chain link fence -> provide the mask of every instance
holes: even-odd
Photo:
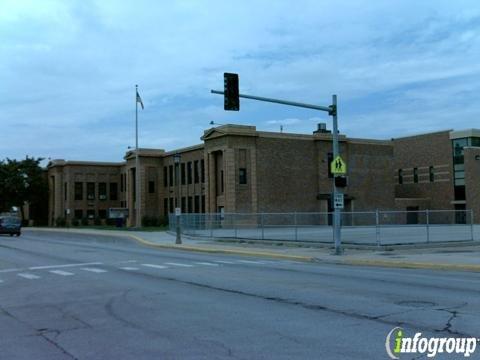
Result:
[[[383,245],[414,244],[436,242],[471,241],[480,238],[480,225],[474,225],[473,212],[469,210],[424,210],[420,211],[387,211],[347,212],[341,213],[341,220],[342,242],[346,244]],[[183,234],[197,237],[212,238],[226,238],[252,240],[262,240],[322,243],[333,243],[333,229],[332,225],[333,212],[324,213],[235,213],[185,214],[179,215],[180,227]],[[171,213],[169,217],[170,230],[175,232],[176,216]]]

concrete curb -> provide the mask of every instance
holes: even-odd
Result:
[[[188,245],[164,244],[160,244],[149,241],[137,235],[108,230],[104,231],[100,230],[95,231],[78,229],[63,229],[41,228],[28,228],[34,231],[57,232],[72,233],[90,235],[110,236],[128,238],[132,239],[141,244],[152,248],[178,250],[193,252],[223,254],[259,257],[288,260],[306,262],[313,262],[329,264],[380,267],[415,269],[438,270],[463,271],[472,272],[480,272],[480,265],[470,264],[461,264],[439,263],[420,262],[398,261],[359,259],[325,259],[312,256],[293,255],[283,254],[272,252],[257,251],[230,249],[226,249],[211,247],[201,247]]]
[[[353,259],[350,259],[337,262],[345,265],[362,266],[383,267],[398,268],[415,269],[438,270],[460,271],[475,272],[480,272],[480,265],[468,264],[461,264],[439,263],[418,262],[396,261],[374,260]]]

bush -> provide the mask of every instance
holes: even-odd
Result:
[[[64,217],[58,217],[55,219],[55,223],[56,227],[65,227],[66,225],[66,221]]]
[[[94,220],[94,225],[97,226],[98,226],[102,225],[102,221],[99,217],[95,217]]]
[[[82,218],[81,221],[81,225],[84,226],[88,226],[89,224],[88,218]]]
[[[79,219],[75,218],[71,221],[72,226],[79,226],[80,222]]]
[[[116,219],[112,218],[107,218],[106,221],[106,225],[111,226],[115,226],[116,224]]]
[[[164,226],[168,225],[168,217],[145,216],[144,216],[142,219],[142,226],[147,227],[155,227]]]

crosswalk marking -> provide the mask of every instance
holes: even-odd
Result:
[[[218,260],[214,260],[214,262],[224,264],[234,264],[236,263],[232,261]]]
[[[120,269],[128,271],[135,271],[140,269],[136,267],[135,267],[121,267]]]
[[[70,272],[59,270],[51,270],[48,272],[55,274],[63,276],[71,276],[75,274]]]
[[[42,266],[38,266],[27,268],[30,270],[41,270],[48,269],[63,268],[74,267],[83,266],[98,265],[102,265],[102,263],[100,262],[92,262],[90,263],[78,263],[70,264],[54,265]]]
[[[193,265],[180,263],[175,263],[171,262],[173,263],[166,263],[164,264],[174,266],[185,267],[193,267]]]
[[[149,264],[141,264],[142,266],[147,267],[153,268],[164,269],[168,267],[163,265]]]
[[[27,273],[20,273],[16,275],[18,275],[18,276],[31,280],[39,279],[41,277],[33,274]]]
[[[205,262],[195,262],[195,264],[209,266],[219,266],[218,264]]]
[[[96,268],[82,268],[82,270],[96,273],[103,273],[108,271],[102,269]]]

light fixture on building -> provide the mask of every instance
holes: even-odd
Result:
[[[208,124],[213,125],[221,126],[226,124],[217,123],[213,121],[209,121],[211,122]]]

